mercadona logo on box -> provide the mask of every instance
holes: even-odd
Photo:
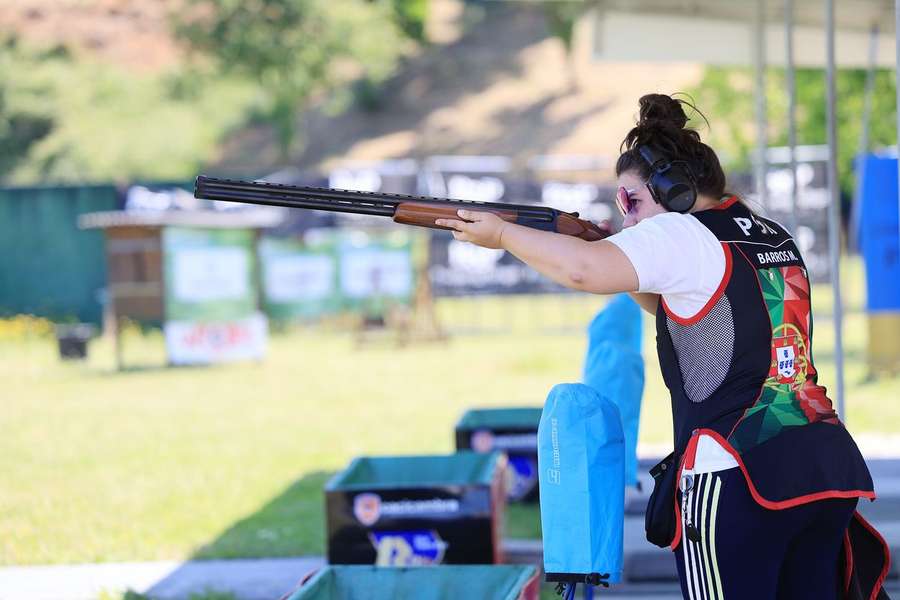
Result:
[[[460,505],[458,500],[437,498],[417,500],[382,501],[379,495],[372,493],[358,494],[354,499],[353,508],[354,515],[359,522],[365,526],[373,525],[383,516],[396,517],[434,515],[453,514],[460,512]]]

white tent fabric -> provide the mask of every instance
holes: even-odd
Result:
[[[753,26],[758,3],[729,0],[602,0],[593,12],[594,36],[593,50],[596,59],[615,61],[684,61],[717,64],[748,65],[754,62],[755,43]],[[882,67],[893,67],[895,63],[893,33],[893,0],[841,0],[835,8],[835,29],[838,67],[862,67],[868,66],[870,29],[875,22],[882,26],[882,34],[876,53],[877,64]],[[826,67],[826,13],[821,0],[793,0],[795,65],[803,67]],[[783,64],[786,51],[783,30],[787,3],[782,0],[761,0],[765,21],[766,50],[771,63]]]

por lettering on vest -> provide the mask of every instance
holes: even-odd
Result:
[[[734,217],[733,219],[745,236],[749,237],[751,234],[751,230],[754,224],[758,226],[761,232],[766,235],[778,233],[767,224],[754,218],[752,215],[751,218],[739,217]]]
[[[741,229],[745,236],[750,236],[750,231],[752,227],[752,223],[750,219],[741,217],[736,217],[733,219],[740,229]]]

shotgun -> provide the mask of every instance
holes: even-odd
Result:
[[[201,175],[196,178],[194,193],[195,198],[273,206],[391,217],[397,223],[447,230],[451,228],[435,225],[435,219],[458,219],[457,210],[464,209],[494,213],[505,221],[529,227],[578,237],[587,241],[598,241],[610,235],[611,231],[607,222],[598,225],[579,218],[578,213],[569,213],[547,207],[513,204],[456,200],[410,195],[353,191],[214,178]]]

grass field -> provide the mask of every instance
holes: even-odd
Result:
[[[349,334],[321,329],[299,329],[273,336],[264,362],[203,368],[164,369],[161,335],[130,333],[125,340],[127,364],[142,366],[115,373],[111,347],[103,340],[93,341],[87,363],[63,364],[57,359],[52,339],[26,336],[0,342],[0,377],[3,381],[0,432],[0,564],[15,564],[320,554],[324,551],[322,484],[354,456],[452,452],[452,426],[465,409],[475,406],[540,405],[554,383],[579,380],[586,341],[581,333],[527,331],[511,322],[507,335],[455,335],[449,341],[398,348],[387,341],[358,349]],[[858,312],[847,317],[847,420],[854,434],[900,433],[900,378],[868,381],[864,360],[864,316]],[[641,443],[664,444],[670,440],[669,400],[659,376],[649,326],[646,330],[647,381],[640,436]],[[831,325],[823,317],[816,332],[816,358],[822,381],[830,386],[834,380]],[[512,508],[506,534],[517,537],[540,535],[535,510]],[[439,307],[443,322],[466,315],[465,301],[448,301]],[[546,299],[522,311],[534,315],[560,311],[558,300]],[[505,305],[489,300],[479,309],[479,318],[490,323]],[[584,324],[601,303],[592,299],[570,306],[584,313]]]

